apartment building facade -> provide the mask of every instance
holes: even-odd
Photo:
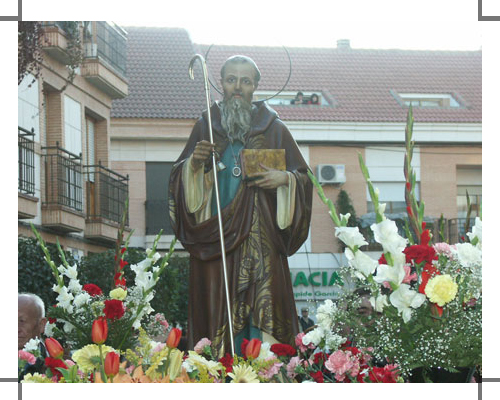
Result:
[[[115,24],[102,22],[44,21],[42,25],[42,58],[40,75],[36,80],[32,74],[27,74],[18,88],[18,235],[32,237],[30,222],[38,229],[46,242],[55,243],[57,237],[63,247],[78,256],[93,252],[100,252],[114,246],[129,187],[129,177],[118,173],[111,168],[110,151],[110,117],[112,100],[125,97],[128,93],[128,81],[126,77],[126,32]],[[82,58],[71,81],[68,64],[72,64],[73,50],[78,44]]]

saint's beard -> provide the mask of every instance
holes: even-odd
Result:
[[[227,133],[232,143],[235,140],[239,140],[243,143],[245,143],[245,135],[250,130],[251,124],[251,120],[252,104],[241,98],[229,98],[229,99],[222,101],[220,105],[221,111],[221,124],[223,128]]]

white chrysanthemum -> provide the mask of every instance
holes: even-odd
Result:
[[[233,367],[233,372],[227,374],[232,378],[231,383],[259,383],[258,376],[251,366],[243,364],[240,364]]]
[[[259,354],[256,360],[262,360],[262,361],[273,356],[274,356],[274,354],[270,349],[270,343],[266,342],[262,342]]]
[[[28,352],[32,352],[38,350],[39,346],[41,340],[37,337],[33,338],[31,338],[24,346],[23,350]]]
[[[365,277],[372,275],[378,266],[378,262],[365,254],[359,250],[354,253],[347,247],[345,250],[345,255],[348,261],[349,265],[361,273]]]
[[[335,227],[335,236],[345,244],[350,247],[358,246],[359,247],[368,244],[365,240],[363,236],[360,232],[358,227]]]
[[[469,243],[458,243],[452,251],[462,266],[469,268],[483,264],[482,263],[482,251],[478,248]]]
[[[313,344],[314,346],[318,346],[323,338],[324,338],[324,333],[325,333],[324,329],[320,326],[317,327],[309,332],[302,338],[302,342],[304,346],[308,346],[309,344]]]
[[[46,337],[52,337],[53,335],[53,331],[55,324],[49,323],[50,322],[46,323],[44,330],[44,333]]]
[[[331,351],[334,350],[338,349],[342,344],[346,342],[347,339],[337,334],[331,332],[327,332],[325,336],[325,344],[327,349]]]

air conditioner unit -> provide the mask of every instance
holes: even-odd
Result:
[[[317,178],[319,183],[336,184],[345,183],[346,181],[345,168],[345,164],[319,164],[317,167]]]

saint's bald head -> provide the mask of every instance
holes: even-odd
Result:
[[[227,66],[234,63],[237,64],[248,64],[252,66],[254,71],[254,78],[253,76],[255,87],[258,85],[261,75],[260,71],[255,62],[249,57],[242,55],[236,55],[228,58],[225,62],[221,69],[221,79],[224,79],[225,74]]]

